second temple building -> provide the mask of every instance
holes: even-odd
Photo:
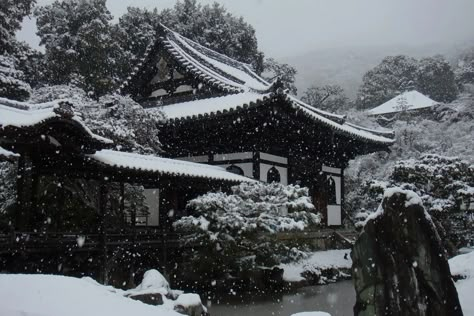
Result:
[[[230,172],[265,182],[280,182],[284,184],[296,184],[308,187],[316,209],[323,214],[324,222],[327,226],[341,226],[343,221],[344,181],[344,171],[349,161],[357,156],[388,149],[393,142],[393,133],[370,130],[347,122],[345,117],[320,110],[302,102],[285,90],[280,80],[270,83],[264,80],[253,71],[250,65],[239,62],[196,43],[161,25],[157,41],[148,47],[144,57],[133,73],[120,88],[121,93],[130,95],[150,111],[162,110],[167,118],[159,136],[163,144],[166,155],[170,158],[223,167]]]

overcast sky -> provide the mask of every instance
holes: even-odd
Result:
[[[269,56],[279,58],[304,54],[313,50],[338,47],[403,45],[415,46],[419,45],[445,43],[447,44],[463,42],[474,39],[474,0],[217,0],[235,15],[243,16],[245,20],[255,27],[260,48]],[[173,6],[176,0],[107,0],[108,7],[116,19],[125,12],[127,6],[133,6],[162,9]],[[23,29],[17,36],[37,47],[38,40],[35,34],[35,22],[25,21]],[[52,0],[37,0],[39,5],[50,4]],[[203,4],[215,2],[212,0],[201,0]]]

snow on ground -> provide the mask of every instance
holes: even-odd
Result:
[[[295,263],[281,264],[280,267],[284,269],[283,279],[288,282],[298,282],[306,279],[301,274],[306,271],[317,274],[319,274],[321,270],[333,268],[338,269],[344,268],[346,269],[350,269],[352,265],[352,261],[350,255],[351,249],[345,249],[343,250],[332,250],[313,252],[309,258],[301,260]]]
[[[182,316],[168,307],[147,305],[141,302],[130,299],[123,296],[123,291],[103,286],[88,278],[81,279],[70,277],[46,275],[0,274],[0,315],[5,316],[96,316],[128,316],[132,315],[149,316]]]
[[[474,251],[466,254],[459,255],[450,259],[449,262],[451,273],[454,276],[460,276],[466,279],[459,280],[455,283],[458,293],[463,312],[465,316],[474,316],[474,302],[472,299],[474,291]]]
[[[331,315],[325,312],[300,312],[302,313],[298,313],[291,315],[294,316],[331,316]]]

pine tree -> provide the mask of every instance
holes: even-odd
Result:
[[[402,55],[394,56],[385,57],[379,65],[366,73],[363,77],[363,82],[359,90],[356,103],[359,108],[362,109],[373,108],[385,102],[399,94],[404,86],[405,86],[410,82],[415,82],[415,74],[418,66],[417,61],[413,58]]]
[[[116,79],[115,72],[117,60],[121,51],[114,42],[111,35],[111,24],[112,16],[106,6],[106,0],[92,0],[88,1],[78,0],[67,0],[63,1],[56,1],[50,5],[35,9],[35,16],[37,17],[38,35],[41,39],[40,44],[45,45],[45,55],[47,67],[45,75],[50,84],[65,84],[73,82],[95,96],[99,96],[111,90],[114,86]]]
[[[456,84],[455,75],[449,63],[443,57],[439,55],[434,57],[424,58],[420,60],[418,68],[416,72],[416,84],[419,91],[436,101],[441,102],[451,102],[456,98],[458,90]]]
[[[29,98],[31,87],[23,80],[24,76],[23,72],[17,69],[18,60],[13,57],[9,56],[4,56],[0,55],[0,97],[23,101]]]
[[[7,53],[12,53],[16,41],[15,34],[21,27],[21,23],[24,17],[30,14],[32,9],[36,2],[35,0],[2,0],[0,3],[0,55],[3,55]]]
[[[262,70],[262,53],[258,51],[258,45],[255,33],[255,29],[241,17],[235,17],[230,13],[221,5],[217,3],[210,5],[201,6],[196,0],[185,0],[178,1],[173,9],[166,9],[160,12],[160,21],[180,34],[216,51],[226,55],[239,61],[253,65],[255,69]]]

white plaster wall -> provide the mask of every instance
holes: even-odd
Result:
[[[179,93],[184,92],[191,91],[194,89],[189,85],[180,85],[175,91],[175,93]]]
[[[159,224],[159,189],[146,189],[145,188],[144,193],[148,207],[149,212],[148,223],[149,226],[158,226]]]
[[[235,153],[219,154],[215,154],[214,157],[214,161],[222,161],[231,160],[246,159],[250,159],[253,157],[253,153],[251,152],[242,152],[240,153]]]
[[[260,159],[269,161],[276,162],[284,164],[288,164],[288,159],[284,157],[261,152],[260,155]]]
[[[330,226],[342,225],[342,217],[341,206],[339,205],[330,205],[326,208],[328,208],[328,212],[327,225]]]
[[[338,174],[341,174],[341,169],[339,168],[330,167],[323,165],[322,167],[322,171],[327,172]]]
[[[274,167],[279,171],[282,184],[287,185],[288,183],[288,177],[287,168],[285,167],[275,166],[262,163],[260,163],[260,178],[259,180],[266,182],[267,182],[267,174],[269,170],[273,167]]]
[[[160,90],[156,90],[152,92],[151,97],[158,97],[167,95],[169,93],[164,89],[158,89]]]
[[[207,155],[203,155],[201,156],[197,156],[183,157],[178,158],[176,159],[186,161],[193,162],[208,162],[208,157]]]
[[[235,166],[239,167],[243,170],[244,174],[244,176],[251,178],[253,178],[253,164],[250,162],[246,163],[242,163],[232,164]],[[215,165],[225,169],[230,166],[232,165],[230,164],[224,164],[220,165]]]

